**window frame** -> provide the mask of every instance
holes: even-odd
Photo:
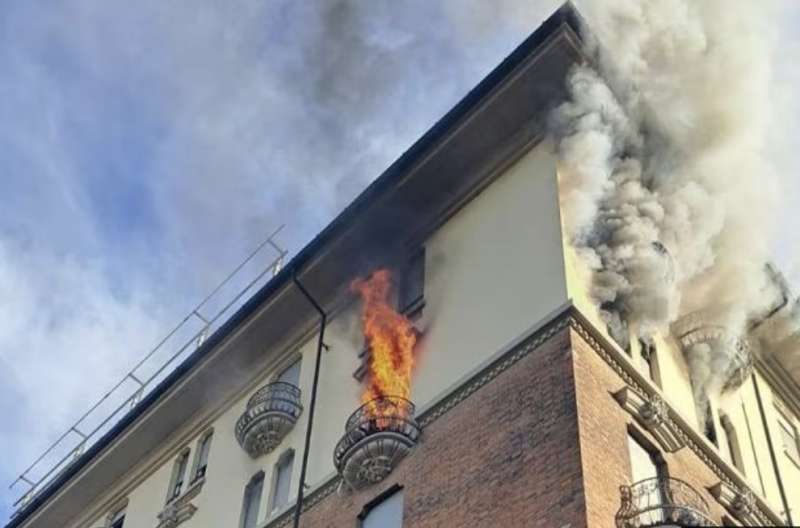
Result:
[[[264,489],[265,475],[263,470],[260,470],[251,477],[244,488],[242,503],[242,508],[240,513],[239,528],[248,528],[246,524],[251,502],[254,497],[257,502],[254,515],[256,515],[252,526],[257,527],[259,523],[259,517],[261,509],[261,505]],[[256,495],[253,490],[260,485],[260,492]]]
[[[272,475],[271,479],[267,518],[274,516],[284,508],[290,504],[292,476],[294,470],[295,454],[295,450],[290,448],[281,453],[273,467]],[[288,476],[289,480],[288,487],[288,491],[285,503],[280,505],[276,505],[276,495],[278,491],[278,484],[279,474],[280,468],[288,466]]]
[[[660,371],[658,361],[658,350],[656,344],[651,340],[649,343],[640,338],[638,341],[638,356],[640,368],[649,380],[653,382],[657,387],[662,388]]]
[[[365,524],[371,512],[380,505],[397,494],[403,492],[404,488],[401,484],[396,483],[365,504],[357,516],[357,524],[358,528],[365,528]],[[400,525],[402,526],[403,520],[403,509],[401,509]]]
[[[189,486],[205,478],[207,473],[208,459],[214,432],[213,427],[203,433],[199,438],[197,442],[191,472],[191,478],[189,484]],[[204,450],[206,448],[205,463],[201,465]]]
[[[297,382],[295,386],[299,388],[300,386],[302,370],[302,363],[303,357],[301,353],[295,353],[288,358],[285,362],[281,363],[279,367],[272,376],[272,382],[279,382],[284,374],[296,365],[298,365]]]
[[[427,274],[426,249],[424,245],[419,245],[408,252],[408,256],[399,271],[399,278],[397,282],[396,305],[397,310],[411,320],[417,319],[421,314],[425,305],[425,290]],[[411,298],[408,291],[413,288],[419,290],[415,296]]]
[[[742,455],[741,446],[736,428],[729,416],[720,410],[719,413],[721,426],[725,436],[727,449],[728,449],[731,464],[746,477],[746,472]]]
[[[186,482],[186,473],[189,468],[189,458],[191,454],[191,450],[187,445],[179,452],[178,456],[174,459],[172,471],[167,492],[166,505],[180,497],[183,491],[183,486]]]
[[[796,465],[800,466],[800,436],[797,428],[792,420],[776,407],[778,425],[781,430],[781,447],[786,456]],[[793,440],[793,447],[787,446],[786,434]]]
[[[104,525],[105,528],[123,528],[125,524],[127,506],[128,504],[127,496],[122,502],[122,504],[117,503],[118,505],[110,509],[107,514]]]

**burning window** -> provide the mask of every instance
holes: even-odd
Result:
[[[392,275],[387,269],[380,269],[365,279],[356,279],[351,285],[351,290],[360,296],[362,303],[361,317],[364,335],[369,351],[367,363],[366,382],[361,398],[362,404],[345,423],[345,434],[334,449],[334,464],[350,488],[357,489],[382,480],[416,444],[421,429],[414,418],[414,405],[409,401],[411,377],[417,333],[411,322],[392,306]]]
[[[393,308],[391,302],[393,284],[391,274],[388,269],[380,269],[366,279],[356,279],[350,288],[362,298],[362,312],[361,317],[364,336],[369,350],[367,387],[362,396],[362,404],[383,396],[390,396],[408,399],[410,392],[410,382],[414,350],[417,338],[417,331],[409,320],[402,314]]]
[[[396,295],[393,291],[394,281],[391,272],[387,269],[381,269],[377,271],[368,279],[364,281],[355,281],[352,286],[365,302],[368,290],[377,288],[381,290],[372,292],[381,296],[382,312],[387,314],[394,313],[396,321],[401,321],[400,325],[412,333],[414,342],[410,345],[412,349],[416,341],[417,331],[412,322],[420,316],[424,305],[425,248],[416,252],[409,260],[400,277]],[[365,344],[359,355],[361,363],[353,374],[354,378],[359,381],[363,381],[370,369],[371,356],[373,348],[370,342],[370,335],[365,331]],[[362,324],[365,318],[362,312]]]

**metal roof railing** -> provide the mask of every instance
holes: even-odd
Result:
[[[281,225],[260,244],[140,360],[107,392],[70,426],[9,485],[10,490],[20,483],[25,483],[30,487],[13,505],[19,513],[52,480],[68,468],[89,447],[138,404],[153,387],[169,373],[168,369],[176,360],[201,346],[205,339],[225,321],[221,318],[236,305],[245,302],[244,296],[268,274],[275,276],[281,269],[288,252],[279,246],[275,238],[285,226]],[[266,267],[259,266],[255,258],[269,247],[275,255]],[[236,278],[246,281],[243,287],[234,290],[232,297],[225,287],[234,287],[239,283]],[[256,267],[246,278],[241,279],[244,268]],[[212,310],[219,307],[213,316],[208,317],[203,314],[203,309]]]

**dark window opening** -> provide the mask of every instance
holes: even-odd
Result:
[[[650,380],[654,382],[657,386],[661,387],[660,376],[658,368],[657,355],[657,350],[654,343],[639,339],[639,347],[642,370],[646,373]]]
[[[424,248],[419,248],[410,258],[402,270],[399,282],[398,299],[398,310],[408,317],[413,319],[419,315],[424,305],[425,263],[425,252]]]
[[[213,433],[209,432],[200,439],[197,451],[197,460],[195,466],[196,468],[194,474],[193,481],[195,481],[205,477],[207,470],[208,459]]]
[[[125,517],[125,512],[120,512],[115,514],[111,521],[110,528],[123,528]]]
[[[711,408],[710,403],[707,399],[704,411],[704,424],[703,433],[706,438],[712,443],[719,448],[718,440],[713,414]]]
[[[180,454],[174,465],[170,488],[168,494],[167,502],[171,501],[180,496],[182,490],[190,452],[188,449]]]
[[[728,449],[732,464],[741,472],[744,474],[745,472],[737,434],[733,423],[727,415],[720,413],[720,419],[726,439]]]

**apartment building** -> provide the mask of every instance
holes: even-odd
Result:
[[[563,235],[556,157],[545,130],[548,112],[566,98],[565,78],[573,65],[586,62],[578,13],[568,4],[554,14],[376,180],[354,202],[163,381],[140,399],[114,427],[26,497],[6,528],[275,528],[296,525],[304,527],[509,527],[780,526],[800,522],[800,375],[769,349],[770,320],[791,304],[788,297],[758,323],[749,342],[730,336],[706,313],[687,314],[663,335],[622,347],[610,337],[575,270],[575,257]],[[373,352],[364,334],[364,301],[350,286],[378,270],[391,270],[393,307],[414,326],[413,365],[407,399],[390,394],[364,402]],[[687,370],[686,349],[700,341],[741,350],[742,364],[731,371],[724,396],[707,398],[700,407]],[[761,341],[766,349],[751,354]],[[780,346],[792,347],[791,335]]]

